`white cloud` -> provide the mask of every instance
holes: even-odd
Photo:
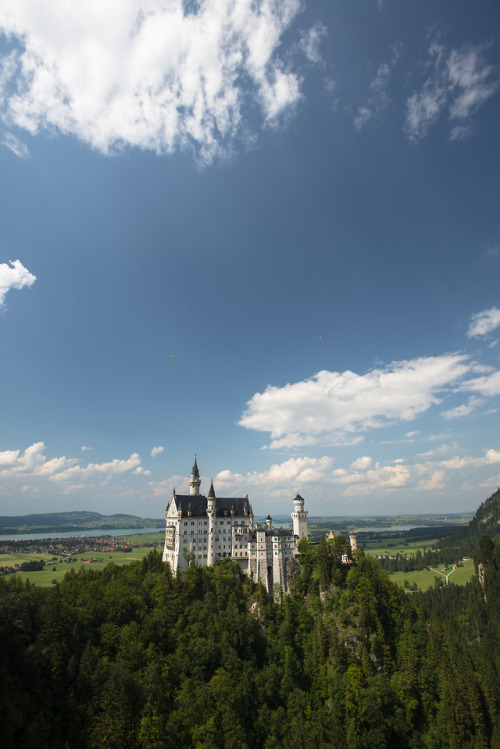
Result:
[[[473,315],[467,333],[467,337],[482,337],[487,335],[494,330],[500,327],[500,309],[492,306],[490,309],[477,313]]]
[[[466,416],[470,414],[476,410],[484,403],[484,399],[472,396],[467,403],[454,408],[447,411],[442,412],[442,416],[448,419],[452,419],[461,417]]]
[[[4,0],[0,8],[0,28],[6,35],[16,37],[22,48],[3,58],[4,102],[4,120],[35,134],[44,128],[75,136],[106,154],[127,145],[164,153],[192,147],[205,164],[230,151],[235,138],[246,135],[243,108],[250,100],[260,105],[264,121],[271,124],[300,98],[299,78],[278,56],[282,35],[300,11],[300,0],[202,0],[188,4],[182,0],[108,0],[104,2],[69,3],[65,0]],[[322,29],[317,25],[307,33],[306,53],[315,58]]]
[[[219,489],[223,491],[235,487],[239,487],[241,491],[246,491],[244,486],[262,487],[271,486],[277,488],[280,492],[285,494],[291,492],[291,487],[296,488],[302,485],[321,481],[325,479],[333,459],[326,456],[319,458],[302,457],[292,458],[280,464],[274,464],[264,472],[250,472],[244,475],[240,474],[234,474],[228,469],[219,472],[214,479],[214,485],[217,493]]]
[[[65,457],[55,458],[48,461],[45,456],[45,444],[42,442],[37,442],[28,447],[21,453],[20,449],[15,451],[9,450],[0,452],[0,476],[14,476],[18,474],[28,474],[34,476],[52,476],[58,472],[66,469],[76,463],[76,459],[68,459]]]
[[[452,447],[445,445],[435,451],[415,456],[413,460],[397,459],[385,465],[378,462],[373,466],[373,462],[365,457],[354,462],[349,469],[340,468],[333,471],[331,478],[334,484],[341,488],[342,495],[346,497],[374,496],[403,491],[407,493],[411,491],[420,494],[424,492],[440,492],[446,489],[452,477],[465,471],[469,474],[474,470],[488,469],[500,463],[500,452],[494,449],[486,450],[480,458],[469,455],[451,454]]]
[[[358,113],[354,120],[355,128],[360,131],[366,122],[384,110],[388,105],[390,100],[387,94],[387,87],[389,83],[390,73],[390,64],[384,63],[379,66],[375,77],[370,84],[370,88],[372,93],[366,105],[358,107]]]
[[[301,33],[301,38],[300,45],[302,50],[308,59],[309,60],[314,63],[321,63],[321,56],[319,52],[319,47],[322,41],[327,35],[327,29],[321,22],[317,22],[313,27]]]
[[[158,455],[164,452],[164,447],[162,446],[156,446],[152,448],[151,453],[151,457],[154,458]]]
[[[493,397],[500,394],[500,371],[495,371],[490,374],[484,376],[471,379],[461,384],[458,389],[461,391],[468,391],[479,392],[482,396],[489,397]]]
[[[84,452],[91,451],[93,448],[90,446],[83,445],[82,447],[81,445],[81,451]]]
[[[408,99],[405,129],[410,141],[417,141],[425,137],[443,112],[447,111],[451,125],[450,140],[458,140],[468,137],[473,130],[473,118],[479,109],[498,89],[499,81],[496,69],[483,59],[484,48],[465,46],[458,50],[448,51],[444,45],[433,42],[429,48],[428,75],[420,90],[413,93]]]
[[[246,428],[271,433],[272,445],[289,446],[305,439],[307,444],[339,441],[343,437],[381,427],[396,421],[411,421],[442,400],[456,383],[468,373],[478,368],[463,355],[456,353],[447,355],[396,362],[382,369],[375,369],[362,376],[350,371],[341,372],[320,371],[308,380],[279,387],[270,386],[262,393],[257,393],[251,398],[239,423]],[[289,444],[283,443],[288,437]]]
[[[29,151],[26,145],[23,143],[15,136],[11,133],[6,133],[1,142],[2,144],[14,153],[17,157],[22,158],[27,158],[29,155]]]
[[[359,469],[364,470],[368,469],[372,464],[372,460],[369,456],[364,456],[357,459],[351,464],[351,468],[355,470]]]
[[[27,477],[37,480],[49,480],[63,485],[68,490],[83,487],[83,482],[96,481],[101,483],[109,481],[113,476],[118,476],[130,472],[140,475],[150,475],[150,472],[143,469],[139,455],[135,452],[127,460],[115,459],[101,463],[89,463],[85,466],[80,466],[77,459],[64,456],[47,459],[45,454],[46,448],[44,442],[38,442],[26,448],[23,452],[19,450],[9,450],[0,452],[0,477],[3,481],[20,477],[25,482]]]
[[[65,481],[68,479],[74,480],[97,475],[103,475],[110,476],[114,474],[121,474],[140,468],[140,458],[137,453],[133,453],[129,458],[125,460],[116,458],[108,462],[100,463],[90,463],[83,467],[78,465],[74,465],[54,474],[53,479],[57,481]]]
[[[391,70],[398,63],[400,56],[401,44],[397,43],[391,46],[392,55],[390,61],[379,65],[376,75],[370,84],[371,94],[366,104],[358,107],[358,112],[354,120],[354,126],[359,132],[369,120],[378,115],[389,105],[391,101],[387,93],[387,89],[390,82]]]
[[[32,286],[37,278],[25,268],[19,260],[14,261],[9,261],[10,265],[6,263],[0,263],[0,307],[4,306],[6,294],[12,289],[20,289]]]

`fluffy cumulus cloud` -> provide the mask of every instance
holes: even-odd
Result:
[[[235,138],[248,132],[242,113],[246,105],[260,108],[264,122],[272,123],[300,99],[300,79],[291,67],[289,54],[281,48],[282,35],[300,11],[300,0],[192,0],[115,0],[69,3],[65,0],[4,0],[0,7],[0,29],[20,44],[1,60],[0,87],[5,122],[33,133],[46,128],[74,135],[104,153],[127,145],[165,153],[191,147],[205,163],[230,150]],[[317,46],[324,31],[316,26],[302,38],[302,46],[309,59],[318,59]]]
[[[457,477],[466,481],[473,471],[490,471],[500,466],[500,452],[494,449],[485,450],[481,456],[454,453],[458,446],[444,445],[437,450],[415,456],[411,459],[396,459],[386,464],[364,457],[354,461],[349,468],[339,468],[332,471],[331,479],[336,488],[336,492],[345,497],[377,496],[402,493],[407,497],[409,492],[418,493],[421,497],[425,492],[438,493],[448,489],[450,481]],[[483,484],[494,488],[497,477],[493,476]]]
[[[0,452],[0,483],[4,485],[19,477],[24,483],[28,478],[34,481],[47,479],[73,489],[94,483],[102,484],[110,481],[115,476],[132,473],[139,475],[149,475],[149,471],[144,470],[141,464],[140,456],[136,452],[126,459],[114,459],[110,461],[99,463],[89,463],[84,466],[80,465],[78,459],[64,456],[47,459],[45,442],[37,442],[23,450],[9,450]]]
[[[321,371],[307,380],[279,387],[270,386],[262,393],[257,393],[251,398],[239,423],[246,428],[271,433],[271,448],[301,446],[306,444],[325,443],[331,444],[350,443],[360,440],[360,433],[396,422],[411,421],[442,400],[468,374],[478,372],[478,367],[462,354],[457,353],[446,355],[396,362],[386,367],[372,370],[362,375],[349,371],[341,372]],[[488,387],[477,379],[470,383],[469,389],[479,391]]]
[[[151,457],[154,458],[164,452],[164,447],[162,446],[156,446],[152,448],[151,453]]]
[[[32,286],[36,279],[36,276],[29,272],[18,259],[9,263],[0,263],[0,307],[4,307],[6,294],[12,289],[20,289]]]
[[[450,126],[450,140],[459,140],[469,136],[474,127],[474,117],[480,108],[497,90],[499,86],[498,71],[485,60],[485,48],[480,46],[476,47],[466,46],[459,49],[448,49],[442,44],[434,42],[430,46],[426,68],[427,76],[420,89],[415,92],[408,98],[405,130],[410,140],[417,141],[426,136],[431,128],[443,113],[447,114]]]
[[[215,492],[222,492],[235,489],[241,492],[247,492],[248,488],[269,490],[275,497],[281,495],[285,496],[294,491],[298,491],[301,487],[326,480],[330,473],[330,468],[333,461],[331,457],[324,456],[319,458],[305,457],[291,458],[280,464],[274,464],[267,470],[260,472],[249,472],[245,474],[234,473],[228,469],[219,472],[214,479]]]
[[[471,321],[467,334],[469,338],[474,337],[481,337],[486,336],[493,331],[500,327],[500,308],[493,307],[473,315]]]
[[[456,444],[442,444],[438,449],[424,453],[418,453],[412,457],[396,458],[383,462],[364,454],[345,467],[336,467],[337,463],[331,456],[293,458],[272,465],[269,469],[258,472],[237,473],[227,469],[220,471],[214,478],[215,493],[222,497],[248,494],[264,508],[268,508],[268,499],[287,500],[297,492],[325,503],[323,507],[317,505],[315,511],[333,514],[331,503],[343,498],[347,501],[366,498],[377,500],[390,497],[408,500],[412,498],[438,495],[449,492],[452,486],[458,491],[470,487],[470,480],[474,478],[475,486],[483,486],[494,489],[498,483],[498,472],[500,468],[500,451],[493,448],[485,449],[480,455],[473,455]],[[182,480],[179,476],[174,483],[173,478],[164,482],[162,490],[156,485],[157,495],[169,493]]]

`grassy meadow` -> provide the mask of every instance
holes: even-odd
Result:
[[[151,547],[141,547],[133,548],[130,552],[118,551],[103,553],[99,551],[87,552],[75,555],[70,558],[64,558],[59,557],[54,561],[53,555],[36,553],[0,554],[0,566],[11,566],[20,565],[24,562],[43,560],[47,563],[44,569],[40,571],[20,571],[12,575],[23,582],[27,581],[44,586],[49,586],[62,580],[67,572],[72,568],[76,572],[83,568],[87,568],[99,570],[104,568],[111,563],[123,565],[144,557],[151,551]],[[130,543],[152,543],[163,540],[163,533],[154,534],[139,534],[119,537]],[[100,560],[95,562],[84,562],[94,558]]]
[[[471,580],[475,573],[473,560],[470,559],[463,562],[463,567],[456,567],[452,573],[453,565],[444,566],[440,565],[433,568],[409,572],[395,572],[390,575],[391,580],[402,587],[404,587],[404,581],[407,580],[410,586],[417,585],[418,590],[424,591],[431,587],[435,586],[437,577],[446,585],[445,577],[450,573],[447,581],[451,584],[464,585]]]
[[[434,544],[439,542],[439,538],[431,539],[417,539],[409,541],[407,537],[402,536],[389,539],[377,539],[358,542],[359,546],[364,548],[366,554],[377,556],[394,556],[398,553],[407,556],[415,556],[418,550],[422,552],[430,549]]]

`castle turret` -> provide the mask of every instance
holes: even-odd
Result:
[[[294,511],[291,515],[293,522],[293,529],[294,535],[301,539],[304,535],[307,539],[307,522],[308,512],[304,510],[304,500],[298,493],[294,499]]]
[[[215,529],[216,507],[216,498],[212,479],[207,499],[207,514],[209,523],[208,534],[208,540],[207,563],[208,566],[212,566],[215,562]]]
[[[354,554],[358,551],[357,535],[356,533],[352,533],[349,535],[349,539],[352,553]]]
[[[190,495],[199,495],[200,491],[201,481],[197,464],[196,457],[195,455],[195,459],[190,478],[189,482],[190,488]]]

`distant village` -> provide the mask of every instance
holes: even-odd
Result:
[[[51,539],[0,541],[0,554],[40,554],[51,555],[52,559],[44,563],[49,564],[55,562],[70,563],[76,561],[88,564],[104,561],[102,557],[94,556],[98,554],[109,554],[113,552],[131,552],[133,548],[157,547],[162,546],[164,542],[154,542],[150,541],[142,543],[130,542],[125,542],[121,539],[104,535],[100,537],[87,537]],[[32,564],[41,564],[38,562],[26,562],[16,566],[0,566],[0,573],[5,575],[32,568]],[[93,555],[82,559],[81,555]]]

